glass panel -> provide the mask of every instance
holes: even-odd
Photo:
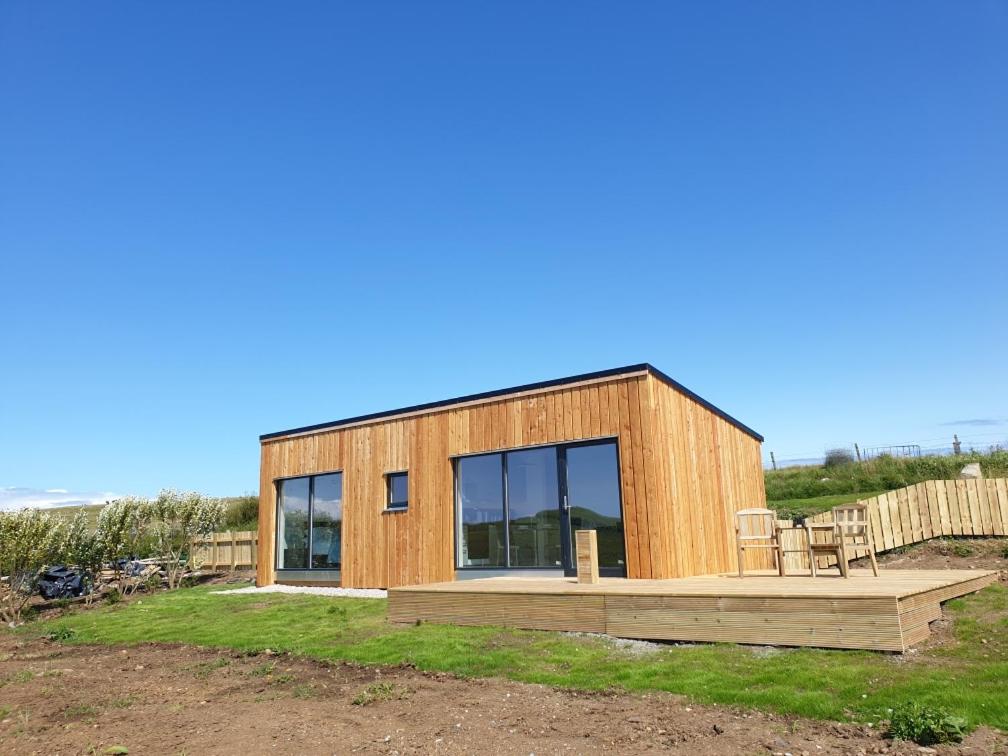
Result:
[[[312,503],[312,551],[311,568],[339,569],[341,564],[342,479],[342,473],[315,476]]]
[[[625,568],[625,546],[620,506],[617,449],[615,442],[594,445],[571,447],[566,450],[568,499],[573,544],[573,531],[583,529],[595,529],[597,534],[599,567]]]
[[[503,503],[502,459],[499,454],[462,458],[457,461],[459,534],[458,555],[460,567],[484,566],[489,567],[505,567],[505,545]]]
[[[279,481],[278,486],[278,568],[299,568],[303,569],[308,567],[308,520],[309,478],[297,478]]]
[[[405,473],[394,473],[389,475],[389,507],[396,508],[402,508],[407,506],[408,502],[408,475]]]
[[[511,452],[507,453],[507,483],[510,545],[510,567],[562,567],[559,499],[557,469],[557,455],[555,446]]]

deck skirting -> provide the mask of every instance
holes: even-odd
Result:
[[[940,602],[984,588],[998,579],[997,571],[959,570],[884,570],[878,579],[868,571],[854,570],[848,581],[838,577],[748,577],[708,576],[667,580],[604,579],[598,584],[579,584],[570,579],[494,578],[396,588],[389,591],[389,619],[394,622],[429,622],[561,631],[592,632],[639,639],[884,650],[901,652],[930,635],[928,624],[941,616]]]

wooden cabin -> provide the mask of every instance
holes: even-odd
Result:
[[[286,583],[340,584],[347,587],[389,587],[501,575],[573,575],[573,530],[596,529],[601,574],[634,578],[671,578],[736,570],[733,512],[766,503],[760,447],[763,437],[647,363],[468,396],[262,435],[257,584]]]

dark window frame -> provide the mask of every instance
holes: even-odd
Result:
[[[342,493],[345,489],[344,482],[345,474],[343,469],[333,470],[307,474],[277,477],[273,480],[276,513],[273,531],[274,547],[274,570],[278,572],[304,572],[308,571],[325,572],[342,572],[342,543],[340,563],[338,567],[311,567],[314,536],[313,532],[314,496],[315,478],[337,474],[341,475],[341,508],[343,504]],[[308,555],[306,567],[279,567],[280,548],[279,525],[281,505],[280,496],[280,482],[299,479],[307,479],[309,484],[308,509]],[[341,518],[341,532],[340,536],[342,541],[342,515]]]
[[[390,512],[401,512],[408,511],[409,505],[409,470],[387,471],[384,475],[386,483],[386,492],[385,511]],[[393,502],[393,478],[406,478],[407,496],[405,500],[401,502]]]
[[[487,451],[451,455],[453,482],[453,522],[455,532],[453,538],[453,563],[455,571],[476,572],[505,571],[509,572],[561,570],[550,567],[526,567],[510,565],[510,541],[508,524],[510,516],[508,489],[507,460],[508,452],[521,451],[538,448],[552,448],[556,450],[558,460],[558,484],[561,507],[566,509],[567,491],[566,451],[571,448],[612,443],[615,447],[617,457],[616,478],[621,520],[624,524],[624,548],[626,548],[625,509],[623,498],[622,471],[619,461],[620,447],[619,436],[614,435],[571,441],[564,441],[498,449]],[[505,566],[460,566],[460,546],[461,532],[458,463],[462,458],[499,455],[502,459],[504,536],[505,544]],[[600,574],[613,577],[626,577],[628,564],[621,569],[600,569]],[[570,534],[562,527],[561,536],[569,541],[565,547],[573,556],[573,544],[569,542]]]

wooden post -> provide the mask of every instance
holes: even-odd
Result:
[[[212,541],[211,556],[211,570],[216,571],[218,559],[218,533],[213,533],[211,537]]]
[[[858,445],[855,441],[854,446],[857,458],[857,461],[860,463],[862,460],[860,450]]]
[[[257,545],[258,547],[257,531],[251,531],[249,536],[251,553],[251,568],[253,571],[257,570]]]
[[[598,584],[599,580],[597,545],[597,536],[595,530],[579,530],[575,532],[576,546],[577,579],[579,583]]]
[[[773,470],[776,471],[777,469],[774,453],[772,450],[770,453],[772,465]]]
[[[237,558],[237,535],[235,531],[229,531],[231,539],[231,564],[230,568],[233,573],[235,571],[237,564],[236,560]]]

